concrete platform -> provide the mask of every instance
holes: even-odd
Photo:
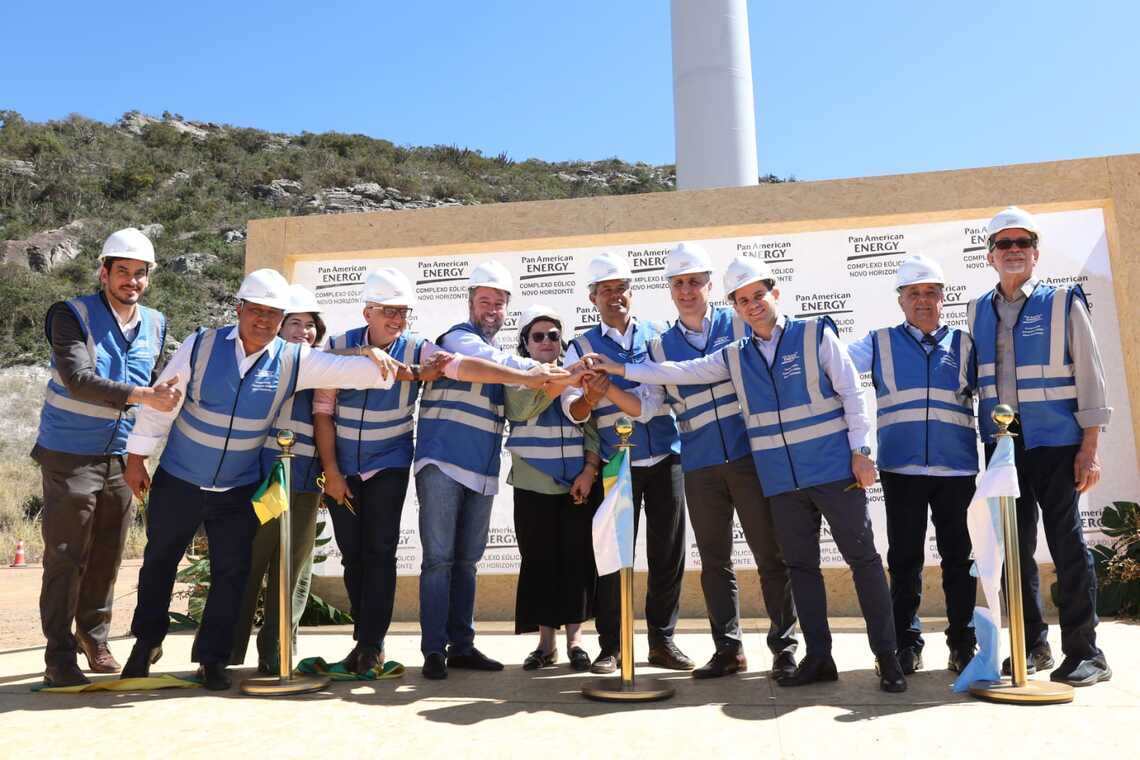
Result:
[[[535,642],[532,636],[514,636],[508,623],[479,624],[478,646],[508,664],[505,672],[488,674],[454,671],[446,682],[427,681],[419,673],[418,629],[412,624],[396,624],[387,644],[387,656],[409,666],[404,678],[369,684],[339,683],[318,694],[283,698],[259,698],[195,690],[79,695],[35,694],[29,688],[41,680],[42,647],[0,651],[0,722],[5,732],[0,758],[54,757],[113,758],[156,757],[187,753],[228,757],[239,753],[281,758],[401,756],[418,758],[581,757],[837,757],[966,757],[968,752],[1002,759],[1028,752],[1035,756],[1092,756],[1133,752],[1140,711],[1140,624],[1105,620],[1098,631],[1115,673],[1113,681],[1078,691],[1071,705],[1027,707],[989,704],[951,693],[940,621],[931,621],[924,658],[929,669],[911,677],[907,694],[880,693],[859,619],[833,619],[840,682],[786,690],[774,684],[764,672],[768,663],[758,620],[749,620],[745,644],[754,671],[713,681],[695,681],[687,675],[647,667],[645,635],[638,635],[638,673],[667,679],[678,691],[672,700],[638,706],[595,703],[580,697],[579,688],[594,676],[574,674],[566,664],[526,673],[519,664]],[[338,659],[352,647],[349,628],[302,629],[300,655]],[[191,634],[170,635],[156,672],[189,674]],[[683,620],[677,643],[695,659],[703,662],[712,651],[705,621]],[[129,652],[130,640],[117,640],[112,647],[121,660]],[[592,655],[597,650],[592,634],[585,641]],[[253,672],[249,667],[234,674],[240,678]]]

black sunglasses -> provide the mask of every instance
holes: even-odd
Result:
[[[1036,242],[1033,238],[1027,237],[1012,239],[1009,238],[997,240],[993,243],[993,247],[1000,250],[1008,250],[1016,245],[1019,249],[1027,249],[1035,247]]]
[[[555,343],[559,342],[561,333],[558,329],[553,329],[546,332],[532,331],[529,334],[529,339],[539,343],[549,340],[551,342]]]

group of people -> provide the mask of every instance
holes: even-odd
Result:
[[[249,501],[277,456],[275,430],[295,431],[292,465],[294,631],[307,594],[317,511],[323,493],[342,558],[356,641],[342,665],[357,674],[381,667],[395,598],[398,531],[409,481],[414,477],[423,557],[419,582],[423,677],[445,679],[450,668],[495,671],[504,667],[474,647],[476,565],[485,550],[506,428],[520,562],[515,632],[539,634],[522,667],[536,670],[558,662],[557,631],[565,627],[566,658],[573,670],[612,673],[621,665],[618,574],[597,577],[591,546],[591,519],[603,496],[598,474],[620,445],[613,423],[623,415],[633,420],[631,470],[636,523],[645,522],[648,583],[645,605],[650,664],[712,678],[747,670],[732,552],[734,515],[758,566],[774,680],[787,688],[836,679],[820,561],[821,516],[852,574],[882,690],[900,693],[924,662],[920,607],[928,509],[934,523],[946,600],[949,670],[961,671],[976,651],[972,617],[976,592],[966,514],[979,464],[977,418],[987,458],[995,447],[995,404],[1010,404],[1021,496],[1017,503],[1030,671],[1052,669],[1051,679],[1086,686],[1112,677],[1095,637],[1095,577],[1077,509],[1078,497],[1099,480],[1098,435],[1109,421],[1103,370],[1081,287],[1054,287],[1034,277],[1040,235],[1032,214],[1011,206],[988,223],[988,255],[998,286],[970,303],[968,332],[942,323],[944,273],[923,255],[900,262],[895,285],[904,319],[845,346],[828,316],[798,318],[782,312],[778,280],[761,258],[737,257],[722,274],[727,307],[712,305],[713,265],[701,246],[683,242],[669,252],[665,272],[678,318],[665,325],[633,315],[633,273],[623,255],[601,254],[588,264],[588,295],[601,321],[576,337],[554,308],[531,304],[521,312],[517,351],[495,347],[515,288],[508,270],[496,261],[475,265],[468,280],[468,317],[432,341],[407,330],[415,289],[400,271],[383,267],[368,274],[362,296],[363,324],[327,340],[317,299],[273,270],[252,271],[237,291],[236,324],[194,332],[164,364],[165,318],[139,303],[155,261],[152,243],[134,228],[115,232],[102,248],[99,292],[54,304],[45,321],[53,367],[34,456],[43,469],[45,551],[41,614],[46,641],[46,684],[84,684],[78,649],[95,673],[121,670],[107,644],[112,592],[135,495],[146,499],[147,541],[123,677],[144,676],[160,655],[178,563],[200,526],[210,542],[211,584],[192,655],[207,689],[229,688],[227,665],[243,663],[264,573],[276,562],[276,526],[259,526]],[[683,571],[686,512],[701,556],[700,579],[715,649],[698,668],[674,641]],[[1034,558],[1039,510],[1057,573],[1063,661],[1054,669]],[[271,586],[257,646],[259,672],[277,672],[277,589]],[[865,492],[880,477],[886,504],[889,585],[874,541]],[[875,421],[868,415],[859,379],[869,371],[878,401]],[[583,644],[581,623],[595,619],[600,649],[592,659]],[[166,438],[153,478],[146,463]],[[799,624],[807,653],[797,662]]]

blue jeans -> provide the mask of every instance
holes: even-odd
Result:
[[[420,580],[421,651],[425,655],[434,653],[467,654],[473,649],[476,564],[483,555],[487,540],[493,496],[476,493],[447,476],[437,466],[429,465],[415,474],[419,513],[419,531],[423,549]]]

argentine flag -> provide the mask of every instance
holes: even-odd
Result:
[[[617,454],[603,468],[603,483],[605,498],[593,517],[592,527],[594,554],[599,577],[613,573],[622,568],[632,568],[634,559],[634,520],[631,476],[627,450],[619,449]]]
[[[1004,555],[1003,529],[999,497],[1017,498],[1020,494],[1015,463],[1012,436],[1001,436],[986,471],[982,475],[967,514],[967,522],[975,559],[973,574],[978,577],[988,607],[975,607],[973,621],[979,646],[978,652],[953,683],[953,692],[966,692],[974,681],[1000,681],[1000,653],[1001,609],[1000,594]]]

